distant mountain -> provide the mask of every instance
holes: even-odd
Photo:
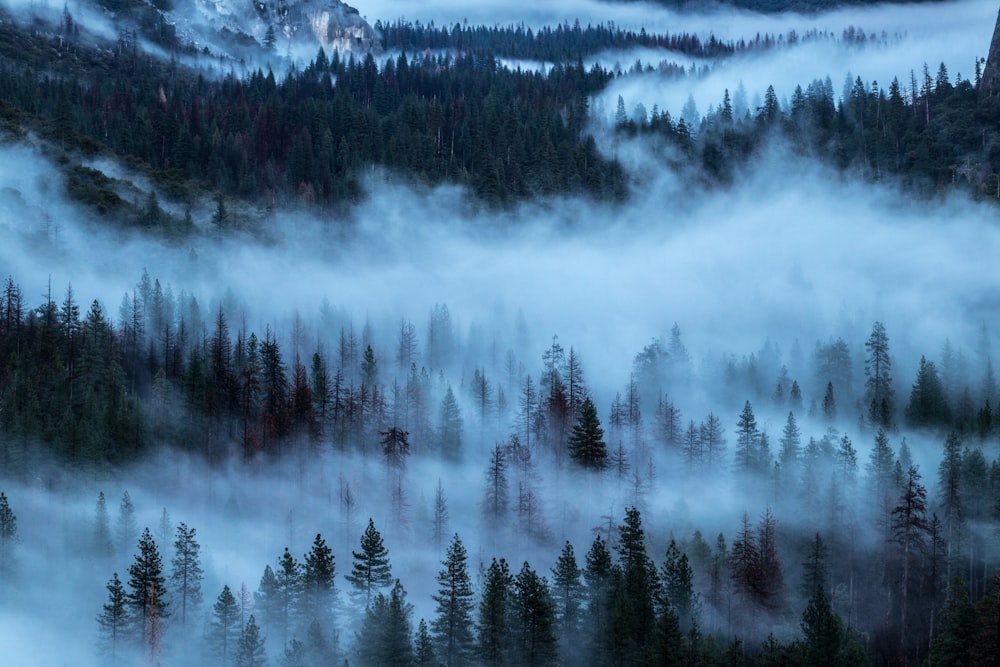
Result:
[[[371,27],[355,8],[337,0],[178,0],[165,15],[177,25],[183,37],[187,32],[194,35],[203,34],[206,29],[216,32],[227,30],[232,33],[249,35],[262,45],[273,46],[280,50],[289,46],[321,46],[329,52],[334,49],[340,51],[367,52],[376,47],[376,36]]]
[[[773,13],[789,11],[793,12],[808,13],[824,11],[843,6],[853,6],[879,3],[884,0],[711,0],[707,2],[703,0],[651,0],[657,4],[682,10],[703,11],[713,5],[723,8],[732,7],[763,13]],[[900,3],[933,2],[937,0],[894,0]],[[618,0],[622,2],[634,2],[640,0]]]
[[[364,53],[380,50],[375,33],[357,9],[337,0],[93,0],[99,10],[110,18],[118,30],[132,29],[164,47],[194,47],[237,57],[247,48],[261,47],[279,52],[314,55],[321,46],[328,51]]]

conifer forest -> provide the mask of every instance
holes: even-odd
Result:
[[[1000,666],[1000,380],[994,367],[1000,323],[1000,6],[987,0],[885,3],[802,0],[495,2],[289,0],[247,3],[230,0],[0,0],[0,665],[409,666]]]

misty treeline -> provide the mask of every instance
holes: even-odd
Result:
[[[803,41],[835,39],[827,33],[765,35],[732,43],[692,36],[633,33],[606,26],[539,28],[430,27],[399,21],[382,26],[387,47],[402,51],[389,57],[320,52],[310,64],[279,77],[257,68],[242,78],[234,74],[206,76],[177,62],[150,57],[127,31],[115,44],[59,26],[28,32],[12,17],[0,26],[0,96],[5,101],[2,117],[8,133],[36,132],[51,141],[59,154],[91,156],[107,151],[153,177],[156,189],[182,209],[213,193],[272,206],[296,204],[340,209],[364,197],[363,180],[376,166],[386,167],[417,184],[461,183],[489,205],[506,206],[534,197],[576,193],[618,202],[627,197],[630,181],[644,179],[599,151],[592,128],[591,102],[618,76],[678,77],[704,74],[670,62],[611,69],[582,63],[596,49],[647,46],[723,58],[735,54],[794,47]],[[945,71],[890,85],[859,84],[838,96],[827,82],[816,81],[797,92],[785,109],[770,89],[760,110],[724,101],[703,120],[688,113],[683,124],[666,115],[620,107],[615,119],[620,134],[665,134],[681,149],[666,156],[672,171],[724,186],[782,133],[804,154],[873,180],[899,180],[925,197],[956,186],[981,197],[1000,191],[996,181],[996,97],[977,94],[978,78],[950,83]],[[168,214],[154,201],[133,201],[120,184],[69,156],[63,161],[67,194],[111,220],[180,234],[194,229],[190,219]],[[838,39],[849,49],[883,38],[850,28]],[[509,68],[498,59],[505,54],[552,65],[544,70]],[[222,230],[237,224],[237,219],[213,219]]]
[[[364,601],[336,592],[333,561],[322,534],[301,558],[289,550],[263,569],[253,612],[232,620],[236,581],[191,601],[198,632],[178,633],[178,586],[164,579],[168,527],[140,537],[123,496],[121,538],[107,563],[108,601],[100,611],[99,636],[123,641],[123,650],[179,655],[217,649],[217,623],[227,626],[225,644],[252,664],[266,636],[269,658],[315,664],[314,650],[362,664],[409,663],[432,653],[448,664],[652,663],[703,664],[835,664],[918,660],[986,665],[998,652],[997,530],[1000,519],[1000,463],[993,412],[997,391],[985,328],[972,360],[947,340],[937,355],[921,357],[914,377],[900,380],[886,325],[877,321],[862,340],[834,338],[784,353],[772,342],[742,357],[709,349],[697,365],[677,326],[639,351],[618,379],[590,377],[580,353],[557,338],[535,351],[524,320],[488,330],[474,324],[462,335],[446,305],[436,305],[419,324],[404,318],[384,332],[324,305],[315,324],[295,317],[287,332],[247,330],[239,304],[223,302],[203,311],[195,298],[144,274],[113,316],[96,300],[84,307],[70,288],[31,309],[12,278],[0,294],[0,470],[7,481],[49,478],[51,461],[95,477],[165,451],[185,451],[207,471],[233,464],[264,479],[290,465],[302,477],[323,459],[340,468],[361,462],[360,485],[342,477],[330,507],[349,526],[377,506],[387,545],[423,545],[443,566],[434,614],[417,623],[404,595],[409,582],[383,574],[365,590]],[[42,529],[16,522],[17,497],[0,506],[4,586],[22,587],[19,536]],[[606,511],[583,517],[585,541],[561,519],[581,487],[609,500]],[[470,513],[480,515],[479,562],[470,562],[449,526],[468,523]],[[359,553],[338,552],[342,575],[350,559],[372,560],[382,536],[366,532]],[[718,494],[745,499],[724,517],[721,508],[697,509]],[[443,465],[436,489],[414,471],[430,462]],[[278,584],[285,586],[280,622],[266,600]],[[675,488],[685,500],[669,509],[661,498]],[[93,532],[105,536],[104,520],[99,499]],[[124,556],[134,542],[139,550],[125,577]],[[610,401],[590,388],[620,386]],[[313,563],[329,557],[321,585]],[[465,499],[459,513],[447,501],[458,495]]]

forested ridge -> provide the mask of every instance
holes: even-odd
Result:
[[[192,224],[130,200],[114,180],[84,164],[90,156],[109,155],[152,176],[160,194],[186,208],[207,197],[222,196],[271,207],[295,205],[342,211],[365,196],[365,176],[379,166],[417,185],[462,184],[488,206],[510,207],[523,200],[573,194],[623,202],[643,173],[630,173],[612,156],[611,144],[636,133],[665,137],[680,150],[667,151],[664,160],[671,171],[712,187],[725,187],[736,173],[765,158],[769,146],[786,141],[798,152],[870,181],[898,182],[918,196],[931,197],[956,189],[995,200],[998,170],[996,96],[978,94],[980,62],[968,63],[975,77],[951,80],[946,69],[914,63],[917,74],[881,84],[858,77],[853,88],[838,95],[829,81],[804,82],[784,108],[770,88],[760,108],[734,109],[728,94],[703,116],[679,119],[651,108],[638,113],[627,99],[613,120],[593,116],[593,99],[618,77],[698,77],[704,74],[669,60],[669,52],[709,59],[792,47],[810,40],[832,41],[854,49],[892,38],[851,28],[839,36],[820,33],[757,36],[749,41],[727,42],[688,34],[658,35],[625,31],[609,25],[544,28],[463,26],[443,27],[398,21],[378,25],[385,48],[396,55],[321,53],[305,67],[279,76],[269,69],[207,76],[184,65],[184,52],[175,36],[172,61],[151,57],[140,44],[141,33],[123,31],[114,44],[81,37],[68,9],[62,25],[27,32],[13,20],[0,25],[2,120],[9,134],[40,133],[62,152],[67,193],[111,221],[184,233]],[[664,49],[664,60],[611,69],[583,61],[598,52],[639,46]],[[550,65],[513,68],[500,58],[516,58]],[[664,151],[654,142],[644,150]]]

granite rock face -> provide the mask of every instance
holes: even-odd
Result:
[[[982,75],[982,80],[980,84],[980,96],[986,96],[1000,94],[1000,12],[998,12],[998,17],[989,50],[986,63]]]

